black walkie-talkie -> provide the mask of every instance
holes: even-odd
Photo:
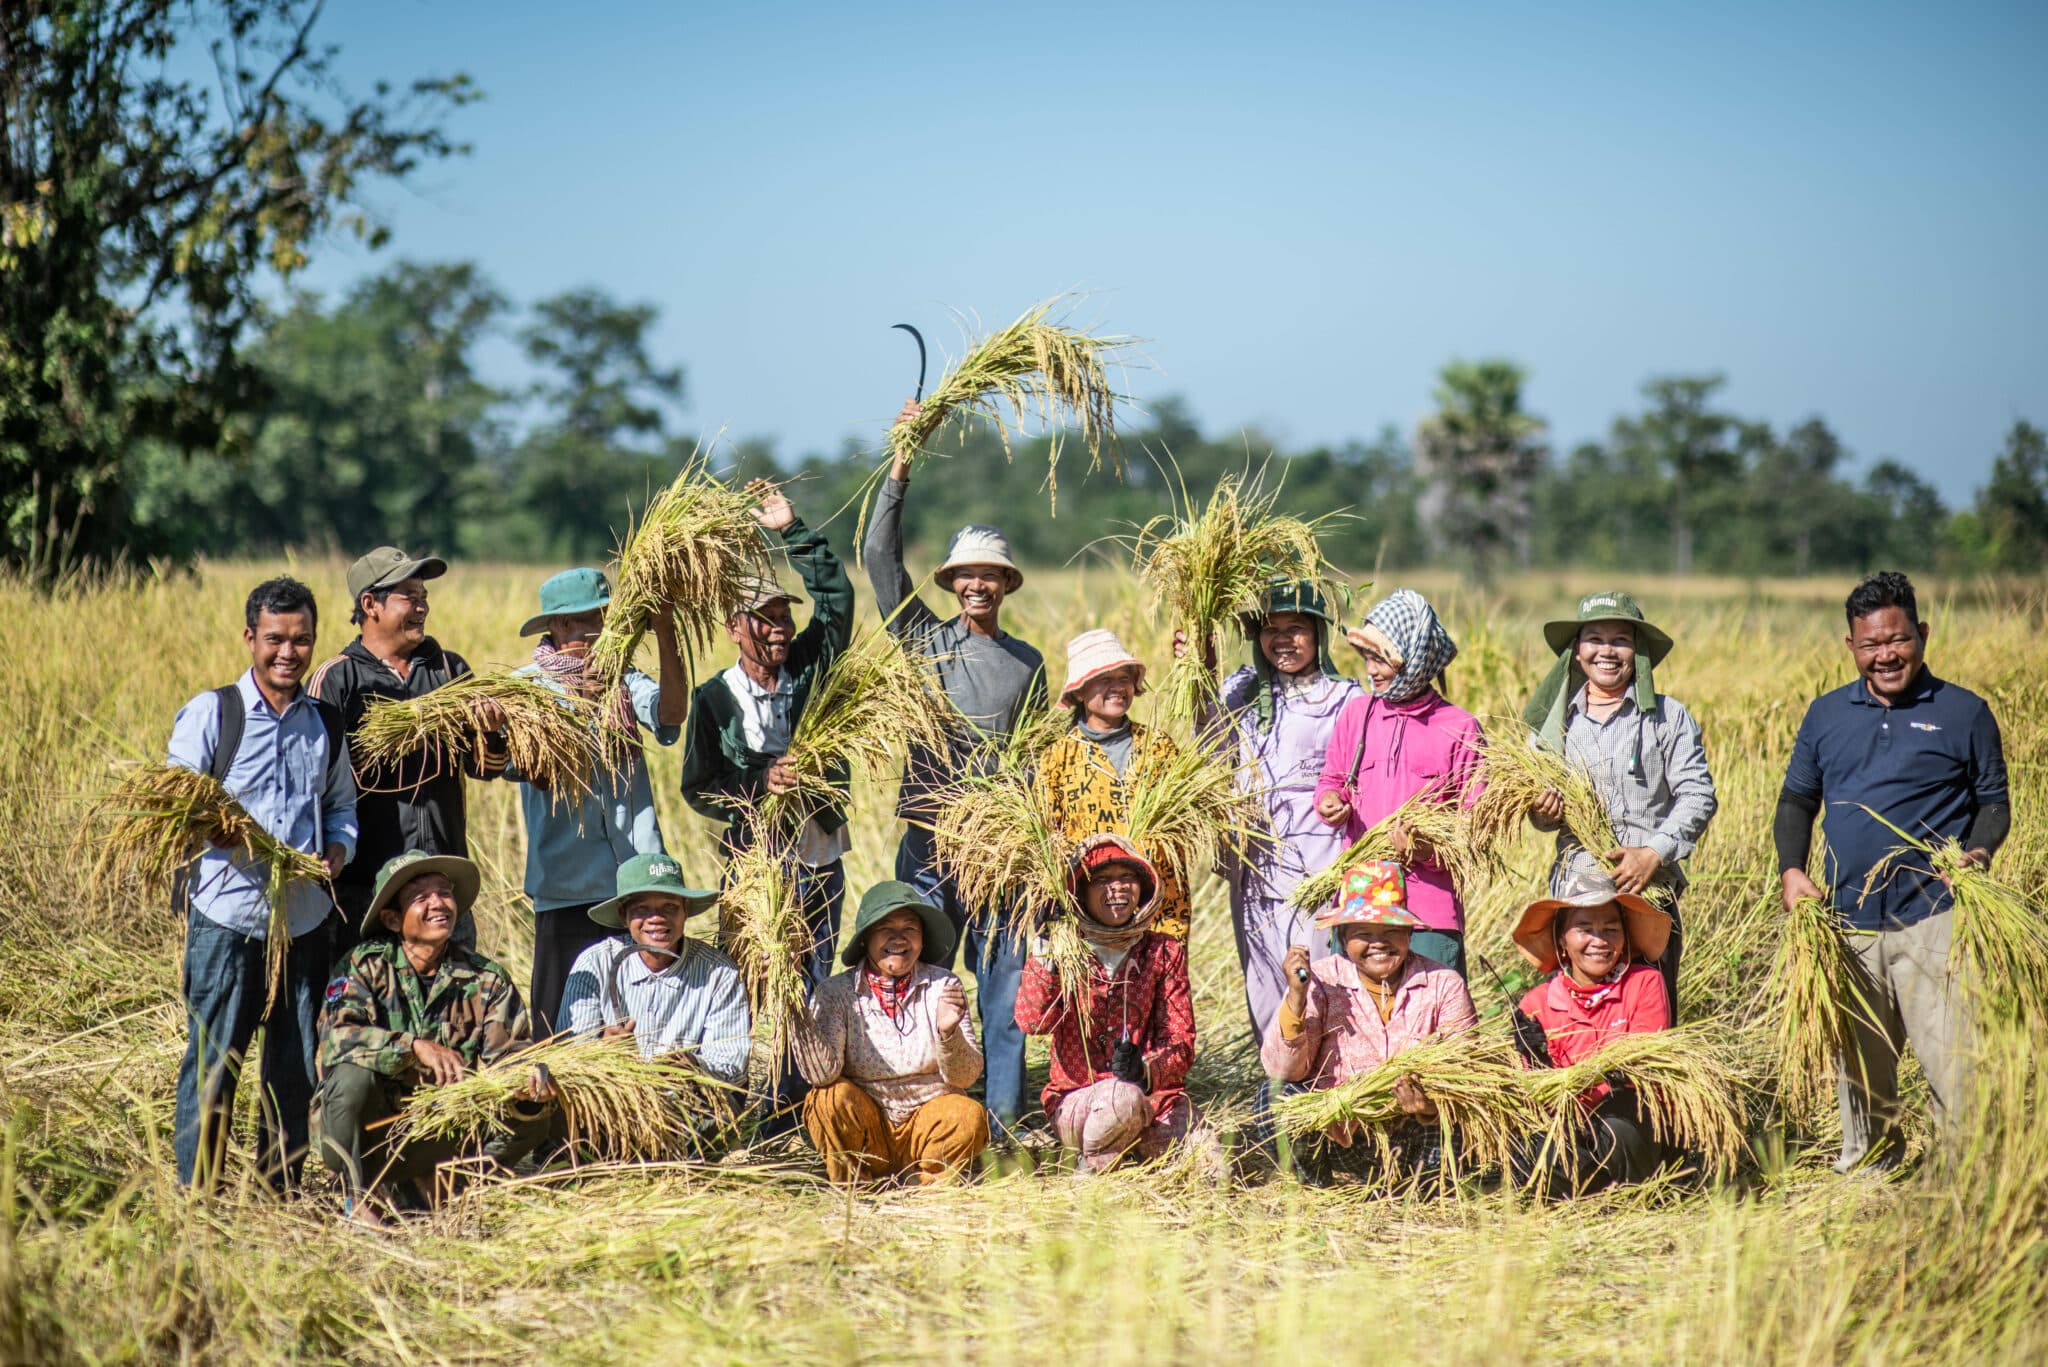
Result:
[[[1492,979],[1511,1009],[1514,1039],[1517,1049],[1532,1066],[1551,1068],[1556,1066],[1548,1049],[1547,1037],[1540,1023],[1520,1007],[1493,966],[1483,956],[1475,955],[1476,959]]]

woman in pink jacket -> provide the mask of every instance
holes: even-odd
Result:
[[[1335,723],[1316,792],[1317,815],[1352,841],[1420,794],[1434,794],[1442,801],[1468,805],[1478,797],[1481,729],[1475,717],[1445,700],[1437,685],[1458,649],[1429,603],[1416,591],[1402,588],[1371,607],[1360,628],[1346,631],[1347,640],[1362,654],[1371,694],[1348,703]],[[1463,907],[1450,872],[1436,861],[1426,843],[1397,824],[1392,833],[1406,871],[1408,906],[1422,926],[1413,935],[1414,950],[1465,975]]]

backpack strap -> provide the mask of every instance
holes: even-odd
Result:
[[[312,703],[325,731],[327,751],[326,762],[326,774],[331,778],[335,768],[340,762],[343,751],[345,721],[339,708],[308,693],[305,697]]]
[[[225,783],[246,728],[246,708],[237,684],[227,684],[214,689],[218,707],[218,738],[209,769],[210,774],[217,782]]]

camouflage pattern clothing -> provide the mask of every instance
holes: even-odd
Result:
[[[526,1009],[510,975],[495,962],[475,952],[453,946],[430,979],[420,979],[395,938],[380,936],[357,945],[329,984],[321,1020],[317,1070],[322,1080],[340,1064],[353,1064],[388,1078],[411,1078],[417,1068],[412,1045],[420,1036],[458,1052],[467,1068],[490,1062],[531,1038]]]

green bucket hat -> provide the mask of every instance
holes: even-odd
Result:
[[[651,893],[672,896],[684,901],[686,917],[717,904],[720,895],[716,890],[691,887],[684,881],[679,863],[666,853],[637,854],[618,867],[615,877],[615,897],[590,908],[587,914],[594,923],[614,929],[624,928],[624,906],[632,897]]]
[[[454,889],[458,918],[470,912],[479,893],[481,878],[478,866],[466,858],[448,855],[432,855],[419,851],[407,851],[388,860],[379,870],[372,898],[360,925],[360,935],[367,936],[383,931],[379,913],[389,906],[405,885],[424,875],[438,873],[448,878]]]
[[[1575,617],[1547,622],[1544,627],[1545,641],[1553,652],[1562,652],[1572,647],[1582,625],[1598,621],[1625,621],[1634,625],[1637,644],[1653,665],[1662,663],[1672,648],[1673,642],[1670,636],[1649,622],[1632,596],[1624,591],[1608,590],[1587,595],[1580,600]]]
[[[547,631],[549,619],[555,616],[577,615],[607,607],[611,600],[610,586],[603,573],[595,568],[582,567],[563,571],[544,581],[539,590],[540,611],[526,620],[518,632],[523,637]]]
[[[925,933],[919,959],[942,968],[951,962],[957,935],[951,921],[907,883],[891,880],[876,884],[861,898],[850,942],[841,953],[841,963],[848,968],[859,967],[865,960],[865,939],[868,932],[894,911],[906,909],[917,911]]]
[[[1312,580],[1281,578],[1270,581],[1260,611],[1243,613],[1237,621],[1250,647],[1250,663],[1259,685],[1252,690],[1250,703],[1261,732],[1271,731],[1275,717],[1271,688],[1272,670],[1259,645],[1259,635],[1266,619],[1280,613],[1293,611],[1316,621],[1318,670],[1328,679],[1341,681],[1344,677],[1336,666],[1330,652],[1333,630],[1341,630],[1341,622],[1331,616],[1327,601]]]

